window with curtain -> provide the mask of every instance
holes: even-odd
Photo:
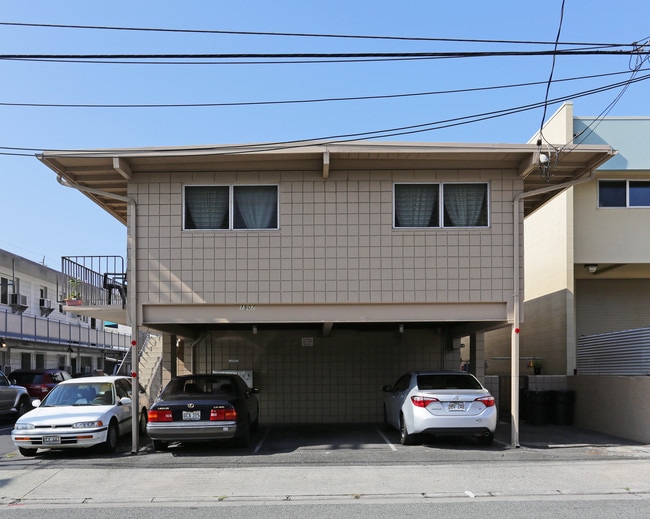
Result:
[[[209,230],[244,229],[276,229],[278,225],[278,186],[184,186],[184,230],[202,229]]]
[[[439,227],[439,184],[395,184],[395,227]]]
[[[233,229],[277,229],[278,198],[277,186],[233,186]]]
[[[484,183],[460,183],[424,184],[411,183],[407,184],[394,184],[394,227],[416,228],[421,227],[486,227],[488,223],[488,185]]]
[[[229,186],[185,186],[185,229],[228,229],[229,223]]]
[[[487,214],[487,184],[443,184],[444,202],[444,227],[482,227],[487,226],[488,221]]]

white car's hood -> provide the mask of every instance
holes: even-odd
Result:
[[[93,421],[101,419],[112,406],[108,405],[96,406],[91,406],[86,405],[82,406],[39,407],[27,412],[16,423],[30,423],[36,425],[45,425],[60,426],[83,421]]]

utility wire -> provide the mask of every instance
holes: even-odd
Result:
[[[492,51],[472,52],[468,51],[444,52],[378,52],[344,53],[181,53],[105,54],[0,54],[0,60],[68,60],[72,61],[81,60],[119,60],[123,59],[150,60],[180,59],[189,60],[232,59],[295,59],[312,58],[326,61],[332,59],[391,59],[395,60],[416,58],[425,59],[454,59],[498,57],[560,56],[603,55],[627,55],[650,54],[650,50],[641,51],[633,45],[630,50],[576,49],[565,50],[561,49],[529,51]]]
[[[466,39],[456,38],[408,37],[404,36],[370,35],[361,35],[310,33],[273,32],[196,29],[151,28],[147,27],[131,27],[83,25],[49,24],[6,22],[0,22],[0,26],[43,28],[75,29],[92,30],[171,33],[192,34],[236,35],[255,36],[320,38],[351,39],[389,40],[410,41],[445,42],[468,43],[485,43],[530,45],[548,45],[552,42],[517,40]],[[561,45],[574,46],[604,46],[608,47],[627,46],[631,44],[606,43],[562,42]]]
[[[370,100],[393,99],[412,97],[442,95],[478,92],[535,86],[546,84],[547,81],[531,82],[447,90],[379,95],[332,97],[309,99],[279,100],[273,101],[249,101],[209,103],[211,102],[195,103],[127,104],[61,103],[44,103],[26,102],[22,103],[0,102],[0,106],[47,108],[127,108],[131,109],[150,108],[195,108],[218,107],[257,106],[300,104]],[[616,72],[556,79],[552,83],[558,83],[600,78],[624,74],[629,74],[629,71]],[[639,69],[639,71],[646,71],[650,69]]]
[[[537,109],[547,104],[556,104],[622,87],[650,79],[650,74],[620,82],[575,93],[544,101],[488,112],[413,125],[363,132],[342,134],[315,138],[286,141],[256,145],[239,145],[229,146],[229,150],[236,151],[223,151],[218,147],[211,146],[201,147],[193,147],[194,150],[213,151],[222,154],[233,154],[250,152],[252,147],[257,151],[265,151],[297,148],[311,145],[316,141],[323,144],[332,144],[351,141],[368,140],[433,131],[451,127],[474,123]],[[10,147],[0,147],[1,155],[18,155],[31,156],[35,153],[41,153],[45,151],[57,152],[62,150]],[[93,151],[83,150],[66,150],[66,152],[78,151],[87,155],[92,155]],[[174,151],[175,148],[166,149],[158,147],[158,151]],[[103,154],[106,150],[98,150],[96,154]]]
[[[547,101],[549,96],[551,84],[552,84],[556,60],[556,54],[553,54],[551,70],[550,73],[546,88],[545,101]],[[555,41],[555,49],[557,49],[562,27],[564,15],[565,0],[562,0],[560,18],[558,29]],[[546,118],[547,108],[545,104],[544,108],[542,118],[540,125],[540,135],[542,135],[543,126]]]

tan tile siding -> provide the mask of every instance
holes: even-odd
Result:
[[[326,182],[315,173],[221,173],[140,175],[130,184],[131,194],[137,198],[138,290],[141,304],[254,304],[277,303],[288,304],[319,303],[482,302],[509,301],[512,296],[512,199],[522,183],[515,177],[502,179],[503,172],[450,171],[446,172],[334,172]],[[253,182],[278,185],[280,196],[280,230],[258,231],[182,231],[182,188],[184,184],[244,184]],[[438,182],[458,180],[489,183],[490,227],[483,229],[439,229],[411,230],[393,229],[393,182]]]

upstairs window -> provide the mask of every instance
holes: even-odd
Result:
[[[420,184],[411,183],[409,184],[394,184],[394,226],[401,228],[416,228],[423,227],[427,228],[444,227],[488,227],[488,188],[486,183],[464,183]]]
[[[621,208],[630,207],[650,207],[650,181],[606,180],[600,180],[598,184],[598,207],[604,208],[609,207],[617,207]]]
[[[265,185],[257,186],[185,186],[184,193],[184,229],[189,230],[201,229],[206,230],[232,230],[278,229],[278,187]]]

